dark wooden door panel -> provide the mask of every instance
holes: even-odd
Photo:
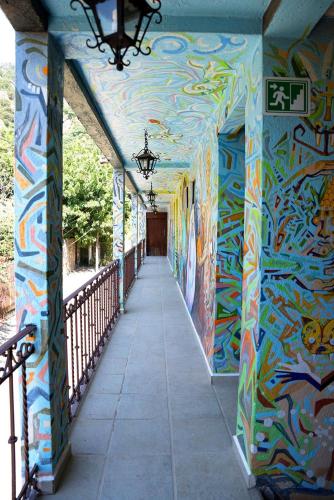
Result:
[[[152,256],[167,256],[167,213],[162,212],[157,214],[147,213],[147,255]]]

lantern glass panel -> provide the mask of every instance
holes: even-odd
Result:
[[[117,0],[107,0],[102,3],[97,3],[96,8],[97,14],[100,20],[101,26],[103,33],[103,37],[106,37],[117,32],[118,23]]]
[[[141,13],[137,6],[135,4],[138,2],[134,2],[129,0],[125,0],[124,5],[124,13],[125,21],[126,23],[130,23],[133,28],[134,28],[136,23],[138,23],[140,19]]]

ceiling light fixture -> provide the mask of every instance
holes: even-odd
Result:
[[[148,134],[145,128],[145,144],[144,148],[138,153],[132,155],[132,161],[135,161],[137,164],[138,170],[137,172],[142,174],[146,180],[153,174],[157,173],[155,168],[158,161],[160,161],[160,156],[151,152],[148,147]]]
[[[150,47],[142,47],[143,42],[151,22],[154,16],[156,24],[161,23],[162,17],[159,11],[161,7],[161,0],[152,0],[148,2],[145,0],[71,0],[70,5],[73,10],[76,10],[76,3],[80,4],[84,12],[91,30],[92,30],[95,40],[87,39],[86,43],[88,48],[96,49],[105,54],[107,45],[111,49],[113,56],[108,59],[109,63],[116,66],[117,70],[122,71],[125,66],[129,66],[130,60],[123,60],[129,49],[133,48],[133,55],[136,56],[140,53],[144,55],[148,55],[152,52]]]

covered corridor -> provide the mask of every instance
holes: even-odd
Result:
[[[220,500],[228,490],[227,498],[250,498],[246,487],[254,484],[271,499],[298,500],[334,497],[334,114],[334,0],[186,0],[149,0],[157,18],[142,34],[142,47],[147,56],[125,53],[123,71],[116,71],[98,41],[92,49],[92,13],[86,5],[99,6],[102,20],[113,30],[117,16],[117,41],[124,43],[125,7],[149,3],[131,0],[0,0],[0,5],[16,31],[15,190],[15,260],[17,329],[25,350],[16,367],[22,369],[25,488],[70,498],[90,492],[91,497],[135,500],[156,497]],[[108,186],[112,203],[112,261],[91,282],[65,301],[62,293],[63,115],[64,97],[113,170]],[[132,291],[131,286],[148,247],[147,212],[165,219],[160,231],[172,271],[165,259],[148,259]],[[100,355],[102,359],[78,416],[73,419]],[[18,343],[13,341],[4,354],[9,363]],[[103,355],[105,341],[117,320],[116,332]],[[131,251],[125,245],[125,226],[131,227]],[[18,439],[13,430],[10,439],[12,451]],[[130,194],[131,214],[125,213]]]
[[[247,490],[232,444],[232,437],[226,423],[186,309],[166,258],[147,257],[126,303],[126,313],[122,315],[103,354],[93,379],[75,421],[70,438],[73,456],[55,498],[61,500],[130,500],[188,500],[205,499],[254,500],[262,498],[256,490]]]

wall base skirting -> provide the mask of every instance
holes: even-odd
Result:
[[[254,475],[252,474],[240,444],[238,437],[235,434],[233,437],[233,447],[245,481],[248,489],[254,488],[256,485],[256,480]]]
[[[69,461],[71,457],[71,445],[72,444],[68,443],[60,458],[56,467],[53,475],[45,476],[38,479],[38,487],[41,491],[43,495],[51,495],[55,493],[58,487],[65,468]]]

